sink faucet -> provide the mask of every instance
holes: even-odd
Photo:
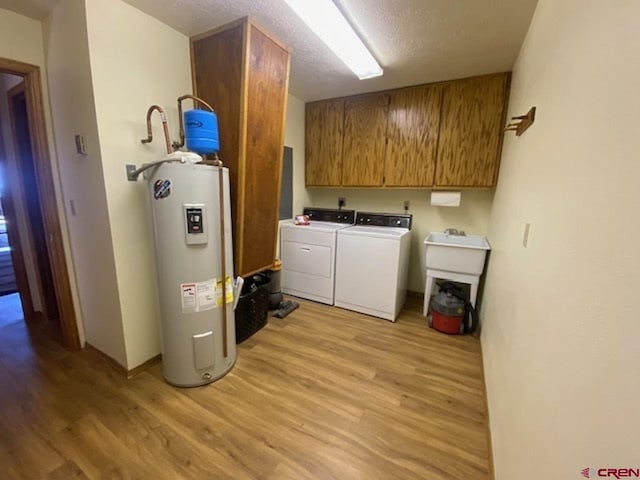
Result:
[[[458,231],[457,229],[453,228],[448,228],[444,230],[445,235],[449,235],[466,236],[466,233],[463,231],[462,230]]]

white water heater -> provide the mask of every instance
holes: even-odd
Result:
[[[188,152],[174,152],[156,166],[146,169],[144,176],[147,181],[155,244],[157,281],[161,312],[161,324],[163,373],[167,382],[176,386],[196,386],[209,383],[225,375],[233,366],[236,360],[235,325],[233,302],[233,263],[228,168],[199,164],[202,159],[199,155]],[[221,248],[221,210],[224,218],[224,257]],[[219,176],[221,168],[223,176],[223,195],[220,195]],[[220,205],[221,196],[223,205],[222,211]]]

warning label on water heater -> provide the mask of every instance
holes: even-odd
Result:
[[[180,284],[181,299],[182,305],[182,313],[191,313],[205,311],[222,306],[222,281],[214,279],[193,283],[186,283]],[[226,303],[231,303],[233,300],[233,292],[231,284],[231,279],[227,276],[226,287]]]
[[[212,309],[216,307],[215,283],[215,279],[194,283],[184,283],[180,285],[182,308],[182,313],[190,313],[204,311]]]
[[[223,294],[224,289],[225,292],[225,303],[233,303],[233,288],[231,278],[227,275],[225,283],[225,288],[223,289],[222,285],[222,279],[219,279],[216,284],[216,303],[218,307],[222,306],[223,300],[222,301]]]

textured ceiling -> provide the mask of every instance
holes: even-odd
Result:
[[[282,0],[124,0],[128,3],[189,36],[203,32],[247,15],[288,46],[292,53],[290,93],[306,101],[508,70],[512,67],[538,0],[334,0],[385,70],[382,77],[361,81],[310,31]],[[20,11],[16,5],[31,6],[35,10],[56,0],[0,0],[0,7]],[[3,6],[11,3],[15,8]]]

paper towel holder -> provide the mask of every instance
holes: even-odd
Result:
[[[515,131],[517,136],[521,135],[534,123],[535,117],[536,107],[534,106],[524,115],[512,117],[511,116],[511,120],[516,120],[516,123],[510,123],[505,127],[504,131]]]
[[[438,207],[459,207],[461,202],[461,192],[457,191],[432,191],[431,194],[430,205]]]

